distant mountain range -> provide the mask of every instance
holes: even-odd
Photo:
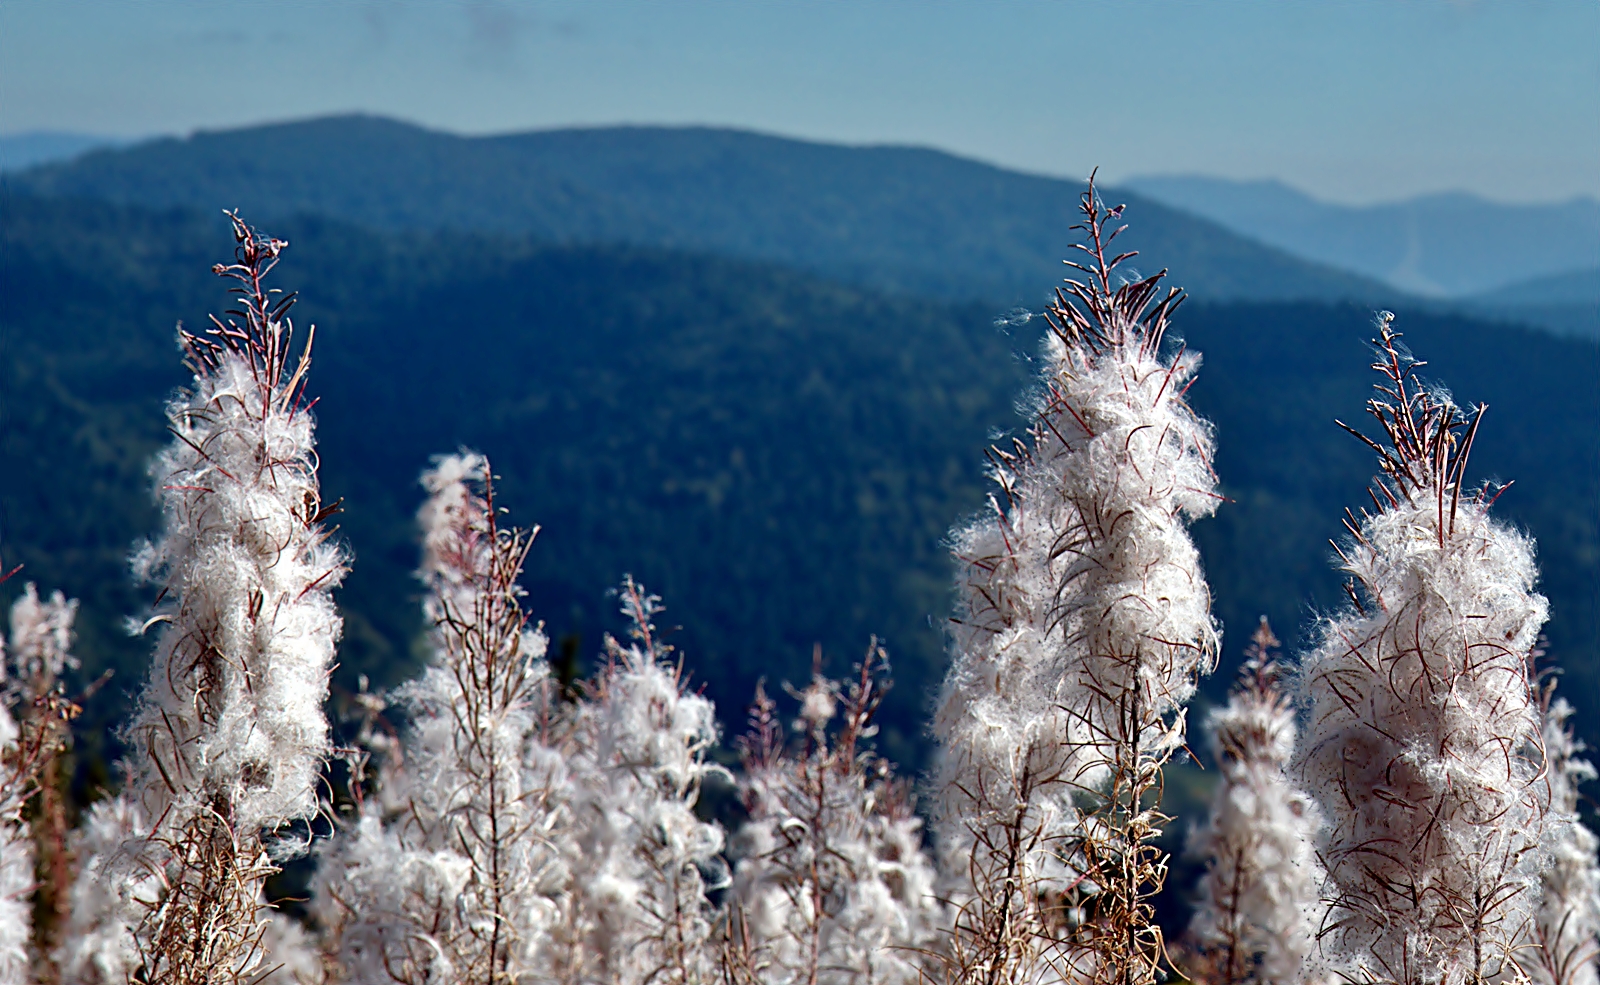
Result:
[[[0,135],[0,172],[16,171],[37,165],[71,159],[89,150],[122,145],[129,141],[100,135],[52,130],[38,130]]]
[[[1539,205],[1502,204],[1463,193],[1433,194],[1396,202],[1357,207],[1323,202],[1278,181],[1237,181],[1201,176],[1161,176],[1129,179],[1123,186],[1164,203],[1210,219],[1229,229],[1302,257],[1381,280],[1399,290],[1427,297],[1474,298],[1495,294],[1494,301],[1512,303],[1503,292],[1522,282],[1558,276],[1595,279],[1592,271],[1600,267],[1600,202],[1590,197]],[[1534,291],[1527,300],[1532,304],[1558,303]],[[1583,298],[1565,298],[1565,302],[1600,299],[1600,289]]]
[[[348,116],[159,139],[124,149],[101,150],[6,177],[12,188],[32,194],[103,199],[144,206],[239,207],[257,221],[314,212],[386,230],[454,229],[532,235],[553,242],[605,242],[694,249],[788,264],[874,288],[984,301],[999,310],[1016,304],[1036,308],[1063,273],[1081,182],[1025,175],[931,150],[900,147],[846,147],[719,129],[628,127],[550,131],[491,137],[461,137],[376,117]],[[1211,299],[1323,299],[1386,303],[1402,295],[1384,283],[1291,256],[1190,214],[1133,194],[1114,193],[1128,204],[1128,245],[1146,252],[1137,267],[1170,266],[1176,281]]]
[[[260,220],[314,212],[389,230],[451,229],[531,235],[546,241],[616,243],[696,249],[786,263],[873,288],[1035,309],[1061,271],[1080,183],[1025,175],[926,149],[829,145],[720,129],[623,127],[548,131],[493,137],[460,137],[374,116],[346,116],[158,139],[131,146],[89,134],[43,131],[0,137],[0,167],[10,188],[35,194],[205,208],[228,202]],[[1135,178],[1106,193],[1129,204],[1129,245],[1163,261],[1200,299],[1351,300],[1391,306],[1422,300],[1570,334],[1600,337],[1600,202],[1582,198],[1552,205],[1514,206],[1448,193],[1364,208],[1325,203],[1277,181],[1244,182],[1196,176]]]
[[[1564,335],[1600,339],[1600,267],[1535,278],[1467,299],[1458,305],[1459,309],[1479,316],[1537,326]]]
[[[1519,305],[1600,304],[1600,266],[1590,268],[1534,278],[1476,296],[1471,300],[1485,304]]]

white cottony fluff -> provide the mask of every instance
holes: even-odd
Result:
[[[312,520],[320,508],[311,417],[264,391],[251,361],[229,352],[167,410],[177,440],[158,456],[152,469],[163,505],[164,535],[136,552],[134,568],[145,581],[164,589],[154,663],[130,737],[139,751],[128,785],[148,817],[175,824],[222,797],[240,830],[270,829],[315,812],[317,775],[330,747],[322,707],[340,623],[330,593],[345,574],[344,558]]]
[[[925,955],[937,946],[943,916],[936,892],[934,868],[922,848],[920,825],[904,789],[891,778],[887,765],[857,745],[873,733],[869,720],[881,694],[870,670],[870,653],[861,677],[843,697],[843,722],[831,738],[827,730],[839,703],[837,685],[818,676],[803,694],[799,727],[806,739],[803,750],[788,752],[772,701],[759,689],[752,715],[753,734],[742,742],[744,773],[740,783],[750,817],[736,838],[737,867],[733,886],[732,980],[743,985],[911,985],[925,981]]]
[[[42,682],[54,682],[66,669],[78,665],[70,652],[73,635],[73,624],[79,604],[76,599],[69,600],[58,590],[47,600],[41,600],[35,586],[30,582],[13,604],[10,615],[11,632],[7,657],[8,669],[13,678],[25,689],[29,700],[41,696],[38,689]]]
[[[712,702],[685,690],[680,667],[670,661],[671,648],[662,643],[653,622],[661,603],[628,578],[621,590],[623,612],[633,626],[629,643],[607,638],[607,662],[578,711],[578,737],[570,768],[574,780],[572,894],[564,922],[564,976],[567,980],[632,985],[689,985],[716,977],[715,927],[707,888],[726,882],[718,860],[725,841],[721,826],[698,819],[693,810],[703,780],[717,768],[705,758],[718,739]]]
[[[30,969],[29,945],[31,929],[31,894],[35,880],[33,847],[26,823],[21,816],[22,802],[8,792],[0,796],[0,985],[22,985],[29,981]],[[9,713],[0,707],[1,729],[9,722]],[[14,745],[4,749],[14,752]]]
[[[235,218],[237,263],[215,271],[234,280],[244,324],[218,322],[205,337],[179,332],[194,374],[192,385],[168,405],[168,423],[175,439],[150,467],[164,518],[161,536],[135,551],[133,570],[157,590],[158,605],[145,627],[158,627],[153,663],[127,738],[134,751],[126,772],[129,807],[150,829],[87,864],[85,872],[123,884],[101,902],[140,895],[127,891],[156,874],[165,887],[158,907],[81,916],[111,935],[118,924],[133,926],[147,977],[157,982],[196,982],[198,975],[245,975],[258,956],[260,880],[272,871],[260,835],[316,813],[318,776],[330,746],[323,706],[340,622],[330,594],[345,575],[345,559],[327,537],[318,483],[312,419],[301,401],[310,341],[292,361],[293,329],[285,316],[289,303],[261,285],[285,244],[264,238]]]
[[[55,591],[48,601],[40,599],[35,585],[28,583],[10,609],[10,639],[0,637],[0,680],[5,682],[0,708],[0,985],[31,981],[31,898],[36,882],[34,845],[28,824],[22,817],[23,808],[42,783],[54,781],[47,773],[52,768],[66,720],[61,717],[56,679],[65,668],[77,664],[70,654],[73,623],[78,604]],[[19,724],[11,710],[13,705],[25,719]]]
[[[1324,623],[1319,647],[1305,659],[1300,678],[1310,713],[1309,735],[1298,764],[1303,785],[1317,797],[1327,822],[1320,846],[1330,879],[1325,946],[1349,976],[1402,983],[1487,981],[1515,973],[1514,950],[1529,944],[1539,892],[1538,849],[1544,813],[1534,765],[1522,752],[1540,744],[1540,723],[1525,667],[1547,613],[1546,600],[1532,590],[1537,576],[1531,540],[1490,517],[1483,495],[1463,495],[1461,475],[1472,433],[1447,395],[1417,386],[1413,362],[1384,316],[1377,348],[1383,398],[1368,403],[1389,439],[1379,454],[1385,477],[1374,490],[1382,509],[1351,520],[1352,541],[1343,549],[1354,608]]]
[[[1302,980],[1318,928],[1322,873],[1312,844],[1319,816],[1309,797],[1293,785],[1284,772],[1295,748],[1296,728],[1293,707],[1277,684],[1277,669],[1269,650],[1278,645],[1263,617],[1238,683],[1225,707],[1213,710],[1205,723],[1221,774],[1207,825],[1192,835],[1190,851],[1207,861],[1190,934],[1210,974],[1201,975],[1209,985],[1233,985],[1251,980],[1284,985]]]
[[[433,659],[421,679],[398,690],[395,700],[414,714],[400,767],[386,774],[387,788],[327,847],[315,886],[318,916],[343,979],[363,983],[693,983],[713,980],[717,957],[706,873],[715,870],[723,843],[721,827],[696,819],[693,809],[717,734],[712,704],[686,691],[650,621],[659,602],[628,581],[623,603],[636,631],[630,646],[607,639],[607,665],[582,695],[563,695],[545,663],[545,634],[527,622],[516,581],[532,536],[498,528],[487,464],[479,455],[443,457],[423,478],[430,495],[419,516],[424,535],[425,609],[432,622]]]
[[[1027,962],[1001,955],[1002,939],[1020,940],[1014,928],[1040,916],[1038,904],[1058,897],[1074,874],[1060,863],[1065,843],[1080,826],[1071,797],[1105,782],[1120,754],[1138,745],[1140,756],[1167,756],[1184,741],[1183,708],[1219,646],[1207,588],[1185,521],[1210,514],[1215,506],[1211,429],[1183,400],[1200,360],[1194,353],[1162,354],[1162,332],[1176,292],[1147,311],[1159,278],[1113,288],[1112,267],[1101,255],[1087,285],[1072,282],[1070,290],[1090,312],[1086,316],[1065,299],[1053,310],[1029,441],[993,451],[993,477],[1000,488],[987,515],[955,535],[958,597],[950,667],[934,721],[941,748],[937,779],[940,840],[953,897],[966,900],[957,945],[994,952],[978,961]],[[1099,205],[1088,196],[1084,212]]]
[[[1552,861],[1541,880],[1543,893],[1536,919],[1537,950],[1518,956],[1524,971],[1536,985],[1596,985],[1600,938],[1600,840],[1578,819],[1579,785],[1597,778],[1593,764],[1579,757],[1586,747],[1575,739],[1568,721],[1574,710],[1566,700],[1559,697],[1549,704],[1544,719],[1544,739],[1551,814],[1546,842]]]
[[[267,971],[264,977],[253,980],[251,985],[322,985],[328,980],[322,957],[316,943],[300,924],[281,913],[272,913],[266,921],[261,941],[262,965]]]
[[[135,864],[127,852],[138,849],[150,830],[138,808],[123,795],[93,804],[72,843],[82,867],[72,889],[71,917],[64,936],[66,942],[57,957],[66,982],[118,984],[128,981],[141,964],[140,945],[134,934],[140,915],[160,900],[160,874]]]
[[[516,582],[531,536],[497,526],[486,461],[479,455],[463,454],[442,457],[422,479],[430,495],[419,515],[424,537],[423,579],[434,655],[422,678],[402,688],[395,699],[415,714],[401,768],[385,775],[388,786],[328,848],[317,880],[321,914],[349,980],[360,982],[493,983],[539,981],[551,962],[551,932],[567,889],[569,852],[562,846],[569,799],[565,757],[559,746],[566,730],[544,659],[547,638],[524,615]]]
[[[0,701],[0,985],[26,983],[29,970],[28,946],[31,932],[30,893],[34,880],[34,853],[22,809],[31,789],[31,778],[23,757],[20,731],[6,701]],[[0,680],[4,675],[4,650],[0,647]]]

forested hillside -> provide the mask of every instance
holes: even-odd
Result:
[[[243,207],[261,222],[309,211],[391,231],[448,228],[527,235],[558,242],[615,242],[702,250],[799,266],[876,288],[1037,308],[1060,273],[1081,183],[1013,172],[932,150],[900,147],[846,147],[710,128],[598,128],[465,138],[380,118],[351,116],[216,132],[99,152],[8,177],[13,186],[39,194],[93,197],[142,206]],[[1401,295],[1377,282],[1308,262],[1239,236],[1208,220],[1129,194],[1130,216],[1138,216],[1126,240],[1207,298],[1386,300]]]
[[[945,533],[983,503],[982,446],[1012,429],[1039,323],[995,327],[995,306],[893,298],[760,264],[639,247],[554,246],[516,237],[378,232],[319,218],[286,216],[270,229],[291,242],[278,282],[304,293],[297,323],[319,326],[311,392],[317,395],[325,498],[345,497],[344,527],[355,569],[340,597],[347,630],[335,683],[347,692],[359,672],[389,684],[413,671],[416,476],[431,455],[467,445],[490,454],[515,521],[543,524],[526,579],[532,610],[547,620],[552,639],[591,659],[616,607],[604,592],[628,571],[665,596],[686,665],[732,724],[758,679],[803,681],[815,641],[839,671],[879,632],[895,660],[897,684],[884,718],[890,754],[912,766],[922,760],[922,721],[942,669],[949,580]],[[142,674],[148,647],[122,635],[121,620],[149,606],[123,574],[128,546],[155,526],[144,463],[163,441],[161,400],[183,377],[172,329],[224,306],[209,267],[229,246],[220,215],[7,195],[0,256],[0,551],[42,584],[82,596],[83,677],[119,670],[82,724],[90,754]],[[1195,304],[1180,309],[1176,330],[1206,357],[1191,401],[1218,426],[1218,471],[1230,502],[1194,529],[1225,628],[1228,659],[1209,692],[1219,694],[1256,615],[1265,611],[1292,639],[1341,594],[1328,562],[1341,508],[1363,503],[1371,456],[1332,421],[1354,422],[1367,395],[1371,310],[1352,304]],[[1599,544],[1593,507],[1600,485],[1593,435],[1600,426],[1600,348],[1494,325],[1401,311],[1397,325],[1461,401],[1489,401],[1472,473],[1517,481],[1496,507],[1537,535],[1552,616],[1550,640],[1594,741]]]
[[[1560,333],[1593,339],[1600,338],[1600,266],[1524,281],[1499,290],[1486,292],[1471,299],[1469,305],[1490,316],[1536,324]]]

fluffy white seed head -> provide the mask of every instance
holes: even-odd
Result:
[[[497,525],[487,462],[481,456],[464,453],[440,458],[422,479],[430,495],[419,513],[425,551],[419,575],[428,590],[423,606],[431,624],[432,658],[422,677],[400,688],[393,700],[413,715],[400,767],[385,773],[381,793],[326,850],[316,886],[319,912],[340,962],[352,974],[386,982],[527,980],[551,964],[551,931],[570,887],[563,845],[570,801],[562,717],[544,659],[547,638],[524,614],[517,579],[532,536]]]
[[[996,491],[989,513],[955,535],[958,602],[952,629],[952,660],[933,725],[941,745],[938,773],[940,840],[956,882],[947,891],[1003,921],[1078,884],[1079,873],[1061,863],[1064,845],[1081,827],[1072,797],[1096,790],[1133,748],[1155,763],[1183,745],[1183,707],[1214,662],[1219,633],[1210,613],[1210,595],[1186,523],[1215,509],[1211,427],[1193,413],[1183,397],[1200,364],[1197,354],[1164,352],[1162,337],[1176,291],[1152,307],[1159,277],[1117,288],[1110,283],[1115,263],[1101,255],[1086,284],[1070,282],[1079,306],[1065,298],[1053,310],[1028,441],[991,450]],[[1083,207],[1096,237],[1103,213],[1090,194]],[[992,925],[977,935],[996,941],[1014,932]],[[1000,893],[1021,892],[1014,903],[1000,902]]]
[[[1534,942],[1537,946],[1519,956],[1519,965],[1535,985],[1595,985],[1600,947],[1600,841],[1579,817],[1580,786],[1597,778],[1595,767],[1581,756],[1586,746],[1576,739],[1568,722],[1575,710],[1564,698],[1555,698],[1545,708],[1543,732],[1550,815],[1547,821],[1545,845],[1551,861],[1541,878],[1542,895],[1536,917]]]
[[[161,534],[134,551],[133,572],[155,590],[153,615],[135,627],[156,632],[155,657],[126,740],[133,750],[122,801],[99,814],[85,845],[73,920],[94,943],[80,960],[69,936],[69,980],[117,980],[118,961],[154,982],[179,981],[199,964],[233,981],[259,972],[263,881],[276,869],[265,847],[277,829],[316,813],[319,774],[330,747],[323,705],[341,622],[330,596],[345,575],[345,558],[328,538],[319,487],[313,423],[303,399],[312,342],[298,343],[287,313],[294,300],[263,285],[286,243],[260,236],[234,215],[235,263],[212,268],[231,281],[238,309],[200,335],[178,331],[194,380],[166,408],[173,441],[150,465],[163,520]]]
[[[1013,770],[1018,750],[1030,749],[1074,780],[1089,786],[1109,755],[1112,711],[1100,692],[1115,695],[1135,687],[1163,712],[1179,708],[1192,696],[1197,674],[1210,666],[1217,643],[1209,595],[1185,521],[1208,514],[1215,507],[1210,428],[1185,405],[1180,394],[1198,367],[1197,355],[1164,360],[1136,346],[1085,353],[1052,334],[1047,341],[1046,390],[1034,409],[1039,425],[1029,452],[995,466],[1005,502],[956,537],[960,598],[954,633],[954,661],[939,712],[940,734],[960,735],[960,746],[979,769]]]
[[[1353,608],[1323,624],[1320,645],[1305,659],[1300,676],[1311,729],[1297,768],[1306,788],[1317,796],[1327,821],[1320,847],[1330,876],[1330,928],[1323,944],[1355,974],[1403,982],[1462,981],[1511,973],[1513,951],[1527,943],[1538,895],[1538,847],[1545,810],[1537,789],[1537,769],[1523,751],[1540,744],[1540,723],[1525,667],[1547,613],[1546,600],[1532,590],[1537,576],[1531,540],[1491,517],[1483,496],[1463,494],[1461,478],[1471,434],[1448,396],[1416,385],[1414,367],[1384,318],[1378,348],[1385,397],[1368,404],[1390,439],[1381,457],[1385,478],[1376,490],[1382,508],[1351,523],[1353,541],[1343,549],[1345,572],[1352,577]]]
[[[141,965],[141,952],[136,930],[145,914],[159,903],[162,889],[160,872],[139,864],[131,855],[151,831],[138,806],[123,795],[94,803],[74,837],[73,850],[81,862],[79,877],[74,881],[69,921],[56,959],[65,981],[74,985],[124,985]]]
[[[317,775],[329,749],[323,706],[340,621],[330,593],[344,578],[345,560],[314,519],[320,510],[312,419],[264,394],[257,369],[243,356],[229,351],[168,408],[175,441],[152,466],[163,508],[163,535],[135,553],[135,571],[162,592],[154,666],[128,738],[140,753],[129,785],[149,818],[182,818],[222,799],[242,830],[270,829],[315,812]]]
[[[47,600],[41,600],[34,584],[29,583],[13,604],[10,614],[11,629],[6,664],[11,676],[29,691],[29,697],[39,697],[31,690],[40,682],[54,682],[66,669],[78,666],[70,651],[73,635],[72,628],[78,606],[77,599],[69,600],[58,590]]]
[[[435,657],[422,676],[393,695],[413,716],[401,767],[327,851],[317,882],[318,910],[340,964],[356,981],[601,981],[626,983],[710,981],[715,969],[714,929],[705,873],[715,870],[724,841],[720,827],[698,820],[693,809],[717,734],[712,704],[686,691],[650,621],[660,603],[628,581],[622,595],[636,634],[629,645],[608,639],[606,668],[578,699],[562,696],[544,661],[546,638],[522,613],[516,579],[532,536],[498,529],[486,461],[465,453],[440,459],[422,480],[430,495],[419,516],[424,536],[423,578]]]
[[[0,733],[0,985],[31,981],[31,953],[33,897],[36,887],[36,852],[30,822],[24,818],[24,807],[45,784],[54,782],[56,757],[65,745],[68,723],[78,709],[63,697],[57,679],[63,670],[78,663],[70,654],[77,600],[67,600],[59,590],[43,601],[31,582],[10,608],[10,638],[0,637]]]
[[[740,784],[749,818],[736,837],[729,965],[733,982],[912,985],[924,981],[933,964],[923,959],[939,944],[938,932],[945,920],[935,886],[935,869],[922,847],[920,825],[905,791],[886,764],[860,745],[874,733],[870,720],[882,693],[882,651],[874,647],[855,682],[845,688],[818,675],[804,692],[794,730],[804,735],[800,749],[789,749],[772,701],[758,688],[749,735],[740,740],[744,772]],[[842,720],[832,735],[824,730],[842,702]],[[826,695],[827,715],[818,714],[819,695]]]
[[[488,462],[482,455],[464,451],[456,454],[440,456],[420,480],[428,495],[416,518],[422,531],[423,557],[418,576],[430,589],[423,604],[430,623],[436,626],[450,607],[459,612],[471,611],[483,589],[483,580],[488,574],[493,544],[488,532],[488,514],[482,491],[488,476]]]
[[[1213,710],[1205,723],[1221,776],[1206,826],[1191,834],[1190,851],[1207,861],[1189,937],[1210,973],[1201,977],[1212,985],[1233,985],[1250,981],[1289,983],[1304,980],[1320,921],[1321,870],[1313,841],[1320,818],[1312,799],[1294,786],[1284,772],[1295,748],[1296,728],[1293,707],[1278,685],[1278,671],[1270,650],[1278,645],[1263,617],[1237,684],[1226,706]]]
[[[255,981],[252,985],[322,985],[330,981],[322,956],[314,939],[300,924],[282,913],[274,912],[267,918],[261,941],[262,963],[267,970],[266,974]]]
[[[797,731],[812,731],[825,728],[837,712],[838,703],[835,683],[824,678],[820,674],[815,676],[811,684],[801,693],[801,705],[798,719],[794,724]]]
[[[719,860],[725,837],[720,825],[700,820],[693,811],[702,782],[717,769],[706,757],[719,735],[712,703],[685,688],[681,670],[652,623],[661,603],[628,578],[621,588],[623,611],[633,627],[630,642],[607,638],[607,664],[579,709],[571,771],[575,788],[570,865],[573,875],[573,894],[564,932],[569,964],[585,968],[577,973],[627,985],[711,980],[715,973],[714,924],[708,886],[723,883]]]

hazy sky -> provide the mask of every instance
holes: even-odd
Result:
[[[930,145],[1019,169],[1076,177],[1098,164],[1107,177],[1179,172],[1282,179],[1330,199],[1369,201],[1455,188],[1518,202],[1600,194],[1600,2],[1593,0],[1254,2],[740,2],[397,2],[262,0],[0,0],[0,132],[57,129],[124,135],[173,133],[349,111],[379,112],[466,134],[614,123],[705,123],[834,141]]]

